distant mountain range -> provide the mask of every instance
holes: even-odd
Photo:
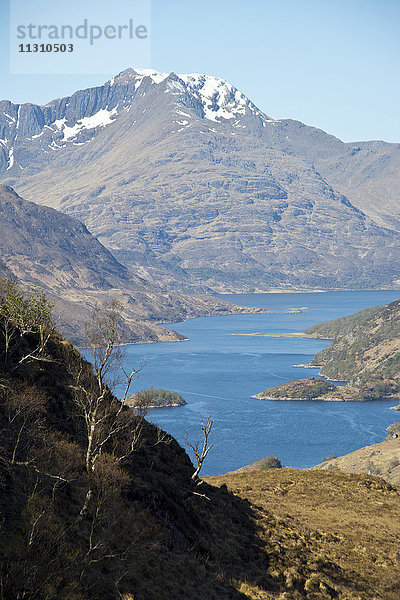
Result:
[[[121,315],[125,339],[132,342],[165,341],[180,340],[184,337],[168,328],[156,326],[160,322],[174,322],[188,317],[258,311],[235,306],[221,299],[211,297],[166,293],[157,286],[139,277],[118,262],[110,252],[77,220],[48,207],[40,206],[22,199],[9,187],[0,184],[0,274],[4,277],[14,277],[26,288],[43,290],[54,304],[58,328],[74,341],[81,342],[84,329],[84,322],[89,320],[94,306],[118,299],[122,304]]]
[[[275,120],[262,112],[243,94],[224,80],[212,76],[164,74],[155,71],[128,69],[101,86],[76,92],[72,96],[52,101],[45,106],[0,102],[0,177],[29,200],[53,207],[81,220],[118,261],[168,290],[238,292],[279,289],[342,289],[395,287],[400,284],[400,145],[381,142],[344,143],[322,131],[293,120]]]

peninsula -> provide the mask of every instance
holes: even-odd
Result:
[[[359,401],[393,399],[396,408],[400,408],[400,299],[387,305],[368,308],[349,316],[337,319],[310,327],[301,335],[321,339],[333,339],[331,344],[316,354],[308,367],[320,368],[320,375],[326,379],[312,377],[292,381],[267,389],[253,397],[267,400],[310,400],[333,401]],[[332,381],[345,381],[347,385],[337,386]]]

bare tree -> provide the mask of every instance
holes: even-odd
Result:
[[[120,304],[114,301],[103,308],[95,307],[91,320],[86,326],[86,345],[94,362],[91,367],[77,355],[74,364],[69,367],[74,380],[74,400],[79,414],[84,420],[86,432],[86,440],[85,463],[90,483],[83,506],[80,512],[80,519],[86,514],[93,495],[93,484],[96,464],[104,452],[112,454],[116,462],[120,463],[140,447],[141,436],[143,427],[143,414],[134,414],[132,410],[127,410],[126,401],[132,383],[145,364],[134,369],[126,370],[126,356],[122,345],[122,333],[119,326]],[[111,392],[118,384],[123,386],[123,394],[121,400],[116,399]]]
[[[203,444],[200,450],[200,442],[191,443],[188,439],[188,433],[185,434],[185,442],[192,450],[196,461],[197,467],[194,472],[192,476],[192,481],[197,481],[199,476],[200,471],[203,465],[204,461],[207,456],[209,451],[213,446],[213,444],[208,445],[208,439],[214,422],[211,417],[213,416],[210,414],[205,424],[203,418],[201,422],[203,434]]]

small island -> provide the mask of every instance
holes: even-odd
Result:
[[[297,401],[301,400],[306,401],[310,400],[317,401],[333,402],[354,401],[365,401],[367,398],[361,394],[359,389],[348,386],[335,386],[332,382],[319,378],[310,377],[308,378],[291,381],[277,386],[271,387],[262,392],[251,397],[264,400]]]
[[[170,391],[163,389],[157,389],[151,388],[147,390],[143,390],[129,396],[126,401],[126,404],[134,408],[143,410],[157,408],[165,408],[182,406],[187,404],[183,397],[179,393]]]

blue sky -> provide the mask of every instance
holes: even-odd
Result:
[[[108,45],[108,69],[105,73],[68,75],[11,75],[9,67],[9,9],[7,0],[0,0],[0,98],[20,102],[45,103],[54,98],[70,94],[81,88],[99,84],[128,66],[149,67],[168,72],[203,72],[225,78],[246,94],[265,112],[274,118],[293,118],[323,129],[347,141],[379,139],[400,143],[399,99],[400,95],[400,0],[152,0],[151,64],[134,64],[126,49],[116,43]],[[110,5],[109,0],[80,0],[98,20]],[[68,6],[71,11],[75,0],[65,3],[52,2],[53,6]],[[31,5],[38,0],[17,0]],[[118,14],[118,1],[113,2],[114,9]]]

